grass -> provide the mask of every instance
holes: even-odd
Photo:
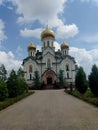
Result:
[[[35,92],[27,92],[29,93],[25,93],[14,98],[9,98],[4,101],[0,101],[0,110],[4,109],[9,106],[21,100],[30,95],[34,93]]]
[[[98,106],[98,97],[95,97],[90,90],[87,90],[85,94],[82,94],[80,93],[76,90],[75,89],[72,93],[70,90],[65,90],[66,93],[67,91],[67,93],[72,95],[82,100],[87,102],[96,106]]]

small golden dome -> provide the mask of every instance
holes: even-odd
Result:
[[[61,44],[61,49],[68,48],[69,48],[69,47],[68,43],[64,42],[65,43]]]
[[[36,46],[32,43],[28,46],[28,50],[36,49]]]
[[[48,28],[46,28],[41,34],[41,40],[46,37],[50,36],[54,38],[55,38],[55,33],[53,31]]]

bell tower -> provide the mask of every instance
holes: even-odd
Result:
[[[54,45],[55,35],[53,31],[47,27],[41,34],[42,47],[42,51],[43,50],[48,47],[50,47],[54,49]]]
[[[28,56],[35,57],[36,51],[36,47],[32,42],[28,47]]]
[[[64,42],[65,43],[61,44],[61,50],[62,56],[68,55],[69,53],[69,47],[68,43]]]

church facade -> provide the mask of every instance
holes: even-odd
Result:
[[[61,44],[61,49],[60,49],[57,51],[55,51],[54,43],[55,39],[55,34],[51,29],[47,28],[41,33],[42,51],[36,50],[36,45],[32,43],[28,46],[28,55],[23,61],[23,66],[25,74],[25,78],[27,83],[29,86],[33,86],[34,82],[34,72],[37,71],[39,72],[40,79],[43,84],[47,85],[51,84],[52,85],[58,82],[59,82],[59,75],[61,69],[63,73],[64,82],[68,85],[71,83],[74,84],[75,82],[75,77],[77,69],[77,66],[74,58],[69,55],[69,45],[65,42]]]

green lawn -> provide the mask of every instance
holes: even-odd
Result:
[[[86,90],[88,91],[84,94],[79,93],[77,90],[75,90],[72,92],[69,90],[65,90],[65,92],[74,96],[82,100],[87,102],[96,106],[98,106],[98,97],[96,97],[92,94],[90,90]]]
[[[30,95],[34,93],[35,92],[27,92],[29,93],[25,93],[14,98],[9,98],[4,101],[0,101],[0,110],[1,110],[17,102]]]

